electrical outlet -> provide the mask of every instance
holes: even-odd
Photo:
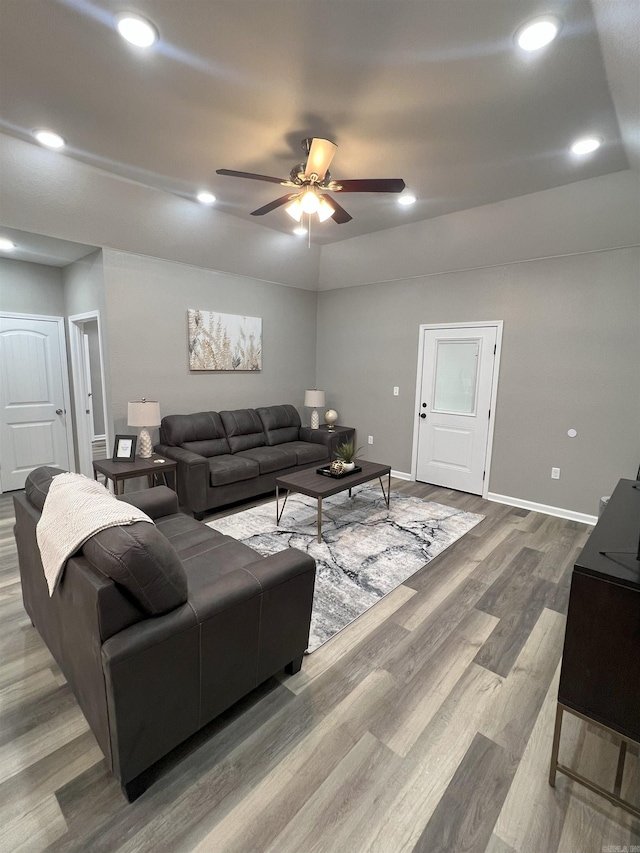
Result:
[[[560,479],[560,468],[555,467],[551,469],[551,478],[554,479]]]
[[[394,386],[393,391],[393,395],[395,396],[399,396],[399,386]]]
[[[371,445],[373,444],[374,440],[372,435],[369,435],[368,438],[368,444]]]

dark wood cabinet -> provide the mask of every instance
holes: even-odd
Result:
[[[637,559],[640,533],[640,490],[634,488],[636,481],[620,480],[602,516],[577,560],[573,571],[558,697],[558,711],[550,780],[554,785],[556,769],[640,816],[640,812],[619,798],[627,741],[640,742],[640,564]],[[619,765],[613,792],[607,792],[557,763],[563,711],[568,711],[607,728],[622,739]]]

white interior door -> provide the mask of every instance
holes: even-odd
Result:
[[[422,370],[418,398],[417,429],[416,480],[475,494],[482,494],[487,461],[490,415],[498,330],[496,325],[474,327],[466,326],[423,329],[422,334]]]
[[[55,465],[70,471],[70,450],[72,437],[67,406],[68,395],[63,320],[24,318],[4,314],[0,319],[0,444],[1,448],[0,485],[3,492],[23,488],[26,477],[33,469],[42,465]]]
[[[85,398],[85,411],[90,439],[93,443],[96,437],[95,425],[93,408],[92,389],[93,385],[92,381],[90,356],[89,347],[89,336],[83,332],[82,338],[83,342],[85,391],[84,400]]]

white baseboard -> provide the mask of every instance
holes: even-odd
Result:
[[[599,517],[558,507],[554,507],[516,498],[488,492],[487,499],[491,501],[533,511],[590,525],[595,525]]]
[[[398,471],[391,469],[391,476],[402,480],[411,481],[412,479],[411,474],[409,473]]]

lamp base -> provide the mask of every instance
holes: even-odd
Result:
[[[319,429],[319,415],[317,409],[313,409],[311,415],[311,423],[310,425],[312,429]]]
[[[148,429],[145,427],[141,429],[138,440],[138,456],[143,459],[150,458],[153,453],[152,440]]]

